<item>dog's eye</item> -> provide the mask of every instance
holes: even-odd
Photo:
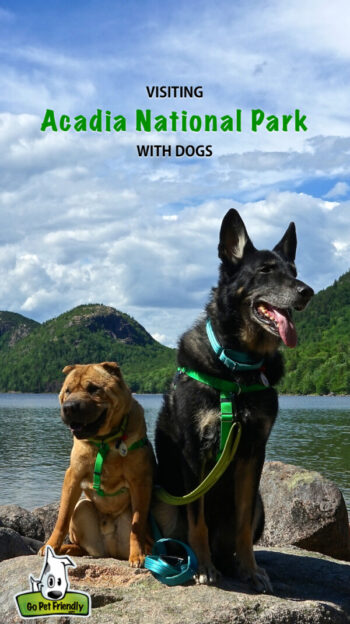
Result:
[[[61,578],[58,578],[57,583],[59,586],[60,586],[62,582]]]
[[[70,389],[68,388],[66,388],[65,392],[66,394],[70,394]]]
[[[87,387],[87,391],[91,394],[92,394],[99,390],[99,387],[92,383],[89,383]]]
[[[274,270],[275,267],[276,266],[271,264],[267,264],[260,267],[259,271],[263,273],[268,273]]]
[[[47,580],[47,584],[50,588],[54,587],[55,583],[55,577],[53,575],[49,575]]]

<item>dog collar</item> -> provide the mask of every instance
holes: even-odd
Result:
[[[264,359],[257,361],[251,359],[251,356],[244,352],[236,351],[232,349],[224,349],[219,343],[215,335],[210,319],[208,319],[206,325],[206,332],[211,346],[221,362],[228,368],[235,371],[247,371],[260,369],[263,364]]]
[[[120,426],[104,436],[98,436],[94,438],[89,438],[88,441],[95,444],[99,444],[102,442],[109,442],[114,440],[118,438],[122,438],[124,437],[128,422],[129,414],[126,414],[123,418]]]

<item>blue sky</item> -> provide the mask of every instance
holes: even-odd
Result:
[[[0,2],[0,308],[15,311],[42,321],[84,302],[102,302],[134,315],[155,336],[167,344],[175,345],[177,337],[199,314],[217,277],[217,239],[222,217],[231,206],[240,210],[256,247],[271,247],[280,239],[290,220],[296,221],[299,243],[297,260],[301,277],[320,290],[350,268],[350,107],[349,72],[350,44],[347,27],[350,10],[347,0],[336,0],[332,4],[318,0],[219,2],[100,1]],[[192,114],[232,114],[237,107],[243,110],[244,127],[242,133],[134,133],[135,108],[151,108],[155,115],[185,110]],[[39,132],[46,107],[60,114],[92,116],[98,107],[127,116],[128,130],[124,133]],[[248,124],[251,108],[261,108],[268,114],[290,114],[297,108],[307,115],[308,132],[251,132]],[[171,144],[212,144],[212,158],[138,158],[135,145],[140,142]],[[204,96],[200,99],[149,100],[145,85],[203,85]]]

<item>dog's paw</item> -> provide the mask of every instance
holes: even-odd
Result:
[[[144,567],[145,555],[141,553],[138,553],[134,552],[136,553],[131,553],[129,557],[129,563],[130,567],[136,568],[140,568]]]
[[[196,575],[196,584],[215,584],[220,574],[219,572],[212,563],[209,564],[200,564],[198,571]]]
[[[60,548],[57,544],[53,544],[49,541],[46,543],[38,550],[37,554],[41,556],[45,556],[46,552],[46,547],[49,546],[51,547],[56,555],[60,554]]]
[[[264,569],[257,566],[254,570],[240,570],[239,573],[241,580],[247,583],[256,591],[260,593],[273,593],[273,588],[270,580],[268,575]]]
[[[64,554],[68,555],[77,556],[85,556],[89,554],[86,550],[83,549],[80,545],[72,543],[68,544],[64,544],[60,547],[59,552],[60,555],[64,555]]]
[[[46,544],[44,545],[38,550],[37,554],[40,556],[44,556],[45,554]]]
[[[253,575],[252,580],[254,586],[258,592],[263,593],[268,593],[273,594],[273,587],[270,580],[268,575],[264,569],[258,567]]]

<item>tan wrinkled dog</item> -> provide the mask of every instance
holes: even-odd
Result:
[[[110,556],[122,559],[129,559],[130,566],[139,567],[143,566],[146,550],[147,521],[151,497],[153,470],[153,452],[146,438],[146,427],[142,408],[132,396],[123,379],[119,366],[114,361],[97,364],[67,366],[62,370],[67,375],[59,396],[62,420],[72,431],[74,440],[69,467],[65,474],[58,517],[54,530],[47,543],[53,548],[56,554],[62,553],[77,555]],[[93,487],[95,464],[99,446],[103,440],[106,453],[100,473],[99,487]],[[68,531],[72,544],[62,545]],[[79,500],[83,490],[86,498]],[[44,555],[45,545],[39,552]]]

